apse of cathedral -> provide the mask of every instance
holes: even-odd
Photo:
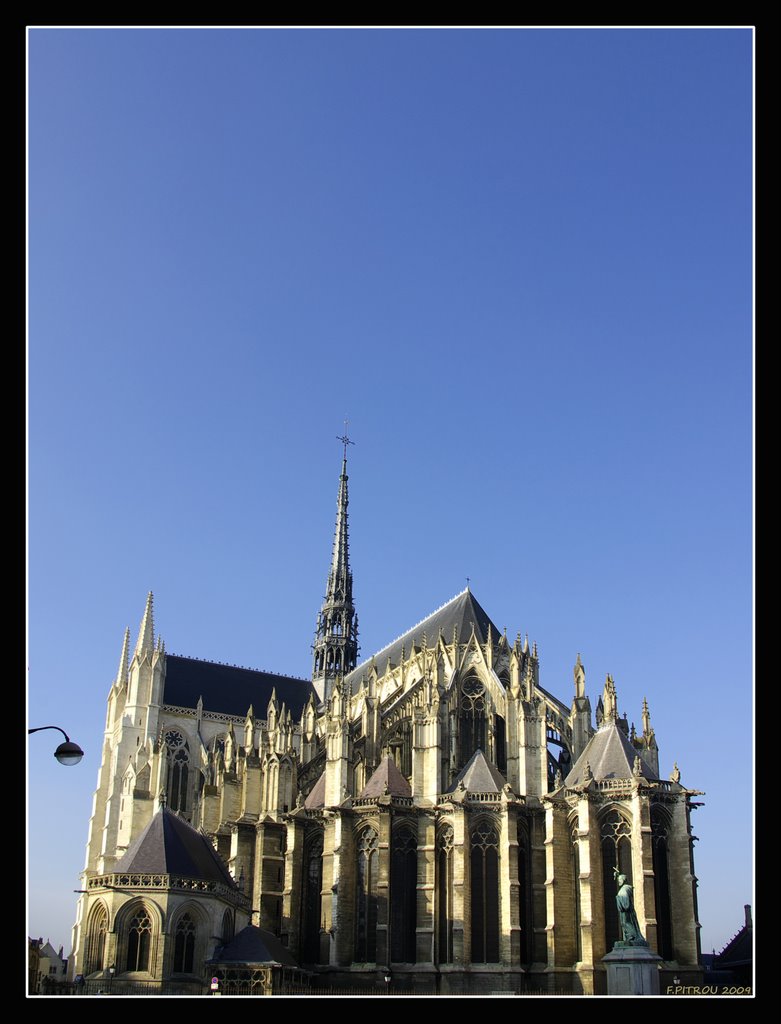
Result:
[[[150,592],[134,647],[128,629],[108,699],[107,719],[74,935],[73,972],[87,979],[111,976],[114,984],[179,981],[197,988],[225,963],[281,965],[322,989],[380,988],[437,993],[604,992],[604,957],[620,937],[614,868],[632,884],[638,922],[651,950],[662,958],[661,971],[692,983],[699,977],[699,930],[690,817],[698,791],[684,788],[678,770],[661,780],[657,742],[645,699],[638,731],[620,711],[616,682],[608,675],[592,716],[584,664],[576,657],[572,691],[563,701],[542,686],[537,644],[499,630],[468,587],[360,664],[348,534],[347,441],[345,437],[331,563],[315,629],[311,680],[168,654],[155,626]]]

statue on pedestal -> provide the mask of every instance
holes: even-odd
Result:
[[[647,942],[642,935],[633,904],[633,887],[627,883],[626,875],[619,872],[618,868],[614,866],[614,876],[617,882],[618,889],[616,899],[622,936],[622,944],[647,946]]]

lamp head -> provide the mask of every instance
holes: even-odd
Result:
[[[76,744],[69,741],[60,744],[56,749],[54,755],[60,764],[67,766],[72,766],[78,764],[84,756],[80,747]]]

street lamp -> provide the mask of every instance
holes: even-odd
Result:
[[[54,753],[55,758],[63,765],[67,766],[71,766],[80,762],[84,754],[80,747],[71,741],[65,731],[59,727],[55,726],[47,726],[28,729],[28,735],[40,731],[50,729],[54,729],[61,732],[65,738],[65,742],[60,744],[56,749]]]
[[[390,985],[392,978],[390,971],[386,971],[384,976],[384,980],[386,985],[386,995],[389,994]]]

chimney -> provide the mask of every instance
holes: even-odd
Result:
[[[749,929],[753,927],[752,922],[751,905],[744,905],[745,921],[745,927]]]

